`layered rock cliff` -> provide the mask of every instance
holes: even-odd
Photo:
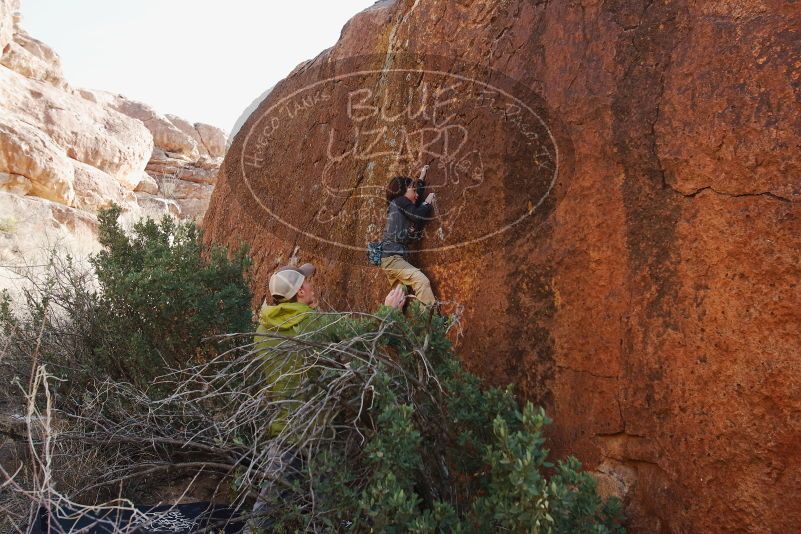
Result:
[[[20,25],[19,0],[0,0],[0,269],[39,263],[47,249],[56,246],[79,257],[97,249],[95,212],[114,203],[121,205],[130,221],[145,216],[160,218],[165,212],[184,219],[200,220],[204,214],[225,150],[226,137],[220,129],[204,124],[191,124],[179,117],[161,115],[147,105],[108,93],[72,87],[64,78],[59,57],[50,47],[27,34]],[[12,274],[4,270],[0,274],[0,287],[7,287]]]
[[[514,382],[526,397],[544,404],[556,421],[550,432],[556,455],[573,453],[598,474],[605,488],[624,495],[633,532],[790,532],[801,522],[801,399],[797,391],[801,375],[801,207],[801,8],[798,3],[761,0],[728,2],[608,0],[604,2],[385,0],[351,19],[337,44],[281,81],[250,116],[231,144],[204,223],[210,237],[231,246],[247,241],[254,251],[257,299],[264,298],[268,276],[277,265],[295,259],[318,262],[317,286],[323,301],[336,308],[373,306],[388,289],[383,274],[365,263],[363,248],[383,225],[381,190],[389,177],[431,163],[431,181],[440,197],[440,218],[431,224],[417,263],[430,275],[440,298],[463,305],[459,351],[470,368],[496,383]]]

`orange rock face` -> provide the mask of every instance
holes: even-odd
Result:
[[[332,308],[372,308],[388,288],[382,272],[367,265],[363,246],[379,235],[385,218],[381,189],[393,174],[412,174],[424,163],[431,164],[430,181],[440,200],[440,217],[430,224],[416,261],[431,278],[437,295],[463,316],[458,349],[468,367],[494,383],[514,382],[525,397],[544,404],[556,421],[550,431],[555,456],[572,453],[601,475],[604,486],[625,496],[632,532],[792,532],[801,522],[801,96],[801,4],[764,0],[721,2],[567,2],[410,0],[381,2],[350,20],[337,44],[281,81],[240,129],[227,156],[204,223],[209,238],[233,246],[247,241],[254,255],[257,299],[262,300],[271,270],[292,259],[318,262],[318,294]]]

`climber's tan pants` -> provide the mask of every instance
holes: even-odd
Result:
[[[401,283],[411,287],[415,295],[420,302],[427,305],[435,304],[436,300],[431,289],[430,281],[423,272],[406,261],[399,255],[393,255],[393,256],[382,258],[381,263],[381,268],[385,271],[392,286]]]

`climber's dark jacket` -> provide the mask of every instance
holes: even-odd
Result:
[[[389,257],[395,255],[408,256],[408,245],[413,241],[420,239],[419,227],[430,219],[433,212],[433,206],[429,204],[422,204],[417,206],[404,196],[400,196],[392,201],[388,208],[386,226],[382,241],[383,249],[383,257]]]

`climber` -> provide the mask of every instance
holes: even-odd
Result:
[[[392,179],[386,188],[387,212],[387,220],[382,242],[381,268],[387,273],[390,284],[396,287],[410,286],[417,300],[426,305],[433,305],[436,301],[431,288],[430,281],[422,271],[408,262],[409,251],[408,246],[412,241],[421,239],[421,228],[432,216],[436,203],[435,193],[430,193],[421,205],[420,200],[421,193],[424,189],[424,182],[429,166],[425,164],[417,181],[405,176],[399,176]]]

